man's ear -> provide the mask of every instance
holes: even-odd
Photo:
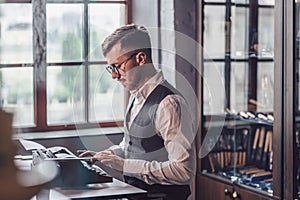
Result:
[[[144,65],[146,63],[147,55],[143,52],[139,52],[136,57],[136,60],[139,65]]]

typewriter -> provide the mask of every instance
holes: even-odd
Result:
[[[32,167],[36,167],[42,162],[52,161],[56,162],[59,170],[59,175],[49,185],[49,187],[74,188],[80,188],[89,187],[90,184],[112,182],[112,177],[110,176],[98,166],[90,162],[89,158],[83,158],[75,156],[71,151],[64,147],[53,147],[46,149],[37,149],[31,152],[33,158],[32,163]]]

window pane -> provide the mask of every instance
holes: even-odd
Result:
[[[33,93],[33,67],[27,67],[25,68],[4,68],[0,69],[0,91],[1,95],[0,96],[2,100],[3,109],[9,112],[14,112],[14,118],[13,125],[18,127],[19,126],[25,127],[34,125],[34,109],[33,104],[34,106],[33,98],[34,94]]]
[[[260,15],[259,16],[259,25],[258,29],[259,35],[258,34],[259,40],[258,38],[259,42],[258,55],[261,57],[266,57],[273,58],[274,56],[274,29],[275,31],[274,24],[274,9],[270,8],[260,8],[259,11]]]
[[[56,3],[82,3],[86,0],[47,0],[47,2],[51,2],[51,3],[55,2]]]
[[[203,90],[203,99],[204,115],[219,114],[223,114],[225,109],[224,110],[225,104],[225,97],[224,76],[224,63],[220,62],[206,62],[204,63]]]
[[[225,2],[227,0],[206,0],[203,2]]]
[[[106,1],[107,3],[107,0],[88,0],[91,2],[101,2]],[[126,0],[110,0],[108,1],[115,2],[115,1],[122,2],[120,1],[126,2]]]
[[[258,101],[257,111],[262,112],[273,112],[274,100],[273,102],[274,96],[274,90],[273,92],[274,84],[274,63],[269,62],[271,63],[258,63],[258,71],[257,80],[258,78],[257,85],[257,103]]]
[[[83,12],[83,4],[47,4],[47,61],[50,62],[75,61],[81,61],[83,56],[83,30],[82,26]]]
[[[248,106],[248,92],[247,94],[248,88],[248,79],[245,77],[248,77],[248,63],[243,63],[231,62],[231,74],[230,93],[231,91],[230,98],[231,102],[230,100],[231,111],[234,112],[244,111],[248,109],[247,104]]]
[[[84,122],[84,118],[85,114],[84,109],[84,84],[84,75],[83,66],[68,66],[60,67],[54,66],[56,67],[48,67],[47,70],[47,124],[73,124]]]
[[[249,4],[249,1],[253,1],[251,0],[232,0],[231,2],[238,4]]]
[[[205,52],[204,57],[207,58],[224,58],[225,56],[225,6],[205,6],[204,11],[204,54]],[[219,48],[214,48],[217,47]]]
[[[89,118],[91,122],[100,121],[118,121],[123,120],[124,116],[125,100],[125,93],[123,88],[121,84],[117,81],[111,78],[111,75],[106,71],[105,66],[90,66],[89,71],[89,82],[90,86],[89,91],[90,91],[89,98],[89,112],[90,114]]]
[[[259,5],[275,5],[275,0],[260,0],[258,1]]]
[[[32,45],[33,47],[32,38],[32,6],[29,4],[0,4],[0,39],[0,64],[23,63],[33,63]]]
[[[105,37],[112,32],[117,28],[125,24],[125,4],[90,4],[89,7],[89,60],[102,60],[104,59],[101,48],[101,44]]]
[[[231,53],[232,58],[247,58],[248,56],[248,17],[249,13],[248,12],[248,7],[247,9],[243,7],[234,7],[232,14],[232,34],[231,38],[232,40],[231,45],[232,51],[231,49],[232,55]]]

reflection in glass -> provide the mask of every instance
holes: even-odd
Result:
[[[107,0],[88,0],[91,2],[103,2],[103,1],[107,2]],[[126,2],[126,0],[125,0],[108,0],[111,2],[116,2],[114,1],[123,2],[121,1]]]
[[[0,4],[0,64],[25,63],[33,63],[32,38],[32,8],[31,4]],[[18,15],[15,15],[17,11]]]
[[[248,23],[248,19],[249,11],[244,7],[235,7],[233,12],[232,13],[232,32],[231,57],[234,58],[247,58],[248,56],[248,43],[244,41],[248,41],[248,35],[247,31],[248,31],[247,27]]]
[[[258,0],[259,5],[275,5],[275,0]]]
[[[227,0],[206,0],[204,1],[208,3],[213,2],[225,2]]]
[[[82,3],[86,0],[46,0],[49,2],[54,3],[52,2],[59,3]]]
[[[14,116],[13,125],[17,127],[21,126],[23,127],[30,126],[34,126],[34,115],[33,108],[34,110],[33,79],[33,67],[27,67],[25,68],[0,68],[0,98],[3,109],[9,112],[13,112]]]
[[[84,105],[85,100],[84,95],[84,85],[83,66],[68,66],[60,67],[54,66],[56,67],[48,67],[47,70],[47,124],[74,124],[84,122],[85,118]]]
[[[83,22],[82,24],[83,16],[83,4],[47,4],[47,62],[77,61],[81,61],[83,56]]]
[[[101,44],[105,37],[115,30],[117,28],[124,24],[125,24],[125,5],[121,4],[89,4],[89,60],[103,60],[104,58],[102,54]]]
[[[257,111],[259,112],[263,112],[268,113],[273,112],[274,108],[273,109],[274,103],[274,89],[273,91],[274,85],[274,63],[270,62],[262,62],[264,63],[259,63],[258,67],[258,71],[257,78],[258,76],[257,96]]]
[[[274,70],[273,54],[274,48],[274,5],[269,5],[270,1],[247,0],[225,1],[204,1],[203,6],[204,13],[203,18],[203,58],[202,69],[203,80],[202,95],[203,111],[202,148],[211,143],[213,147],[205,158],[201,162],[204,173],[210,173],[233,182],[238,185],[247,185],[261,192],[273,194],[272,178],[273,174],[273,149],[272,145],[273,135],[273,126]],[[249,170],[256,170],[257,173],[248,174]],[[258,183],[255,177],[261,177]],[[224,87],[216,87],[221,83]],[[259,171],[265,175],[257,174]]]
[[[204,40],[203,48],[205,55],[204,53],[204,58],[209,58],[207,59],[216,58],[224,58],[225,52],[225,10],[223,6],[211,6],[207,5],[209,6],[205,6],[204,11],[205,16],[204,19],[204,25],[203,42]]]
[[[270,58],[274,57],[274,9],[266,8],[260,8],[259,11],[260,15],[259,20],[259,25],[258,29],[259,31],[258,35],[259,39],[259,44],[258,53],[259,57]]]
[[[224,63],[220,62],[221,63],[215,62],[205,62],[204,64],[203,81],[204,88],[203,89],[203,104],[204,114],[211,115],[224,113],[225,102],[224,89]]]
[[[90,94],[89,95],[89,118],[91,122],[100,121],[118,121],[123,120],[125,107],[125,92],[121,84],[117,81],[111,78],[111,76],[106,70],[104,65],[100,66],[90,66],[89,71],[89,90]]]
[[[231,81],[230,85],[231,97],[230,96],[231,102],[231,111],[234,113],[238,113],[236,112],[247,110],[248,100],[247,88],[248,84],[248,79],[244,78],[248,76],[248,64],[244,62],[239,63],[237,62],[233,62],[231,66]]]

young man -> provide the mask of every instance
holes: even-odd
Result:
[[[124,180],[128,183],[141,188],[147,190],[150,195],[157,194],[164,196],[164,199],[176,200],[187,199],[191,192],[189,186],[193,179],[195,174],[196,164],[195,143],[194,142],[195,132],[190,112],[182,95],[164,79],[162,72],[156,70],[152,62],[151,53],[151,43],[149,35],[147,31],[144,27],[135,25],[126,25],[119,28],[106,38],[102,45],[103,54],[107,59],[109,65],[107,69],[111,74],[112,78],[120,82],[129,91],[131,95],[125,117],[124,124],[124,137],[122,142],[118,145],[113,146],[104,151],[98,152],[86,151],[79,156],[92,155],[92,160],[101,162],[109,166],[114,169],[122,172],[124,176]]]

